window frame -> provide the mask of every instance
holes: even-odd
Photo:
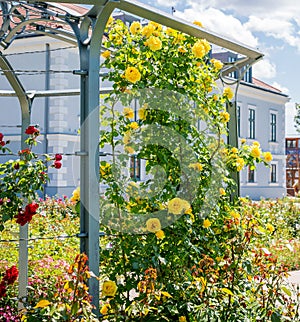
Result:
[[[277,127],[278,113],[275,111],[270,111],[270,142],[277,142]],[[275,118],[275,123],[273,118],[273,117]]]
[[[255,139],[256,137],[256,108],[253,106],[249,106],[248,109],[248,138],[251,139]]]

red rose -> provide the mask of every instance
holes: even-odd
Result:
[[[15,163],[14,165],[14,169],[17,170],[20,168],[20,164],[19,163]]]
[[[39,205],[37,203],[33,202],[30,204],[29,204],[25,207],[25,211],[28,211],[32,214],[36,214],[36,210],[38,209]]]
[[[4,282],[2,281],[0,284],[0,298],[7,296],[6,295],[6,287]]]
[[[0,141],[2,141],[4,136],[3,133],[0,132]]]
[[[27,206],[26,205],[25,211],[20,210],[18,213],[19,214],[15,217],[17,218],[16,222],[22,226],[23,226],[27,223],[28,223],[32,220],[33,212],[32,214]]]
[[[7,269],[5,274],[3,278],[3,281],[7,283],[7,285],[13,284],[17,279],[18,277],[18,270],[16,266],[12,266],[11,268]]]
[[[62,155],[60,154],[55,154],[55,160],[57,161],[61,161],[62,159]]]
[[[3,146],[5,146],[6,143],[4,141],[0,141],[0,145]]]
[[[33,126],[29,126],[25,131],[26,134],[30,135],[35,134],[39,134],[39,130],[35,127]]]
[[[54,163],[54,167],[57,169],[60,169],[62,165],[63,164],[59,161],[55,161]]]

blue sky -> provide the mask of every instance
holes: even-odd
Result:
[[[176,11],[174,15],[189,21],[197,20],[202,22],[206,29],[248,45],[249,46],[259,49],[265,56],[263,60],[255,64],[253,68],[253,76],[279,89],[290,96],[290,101],[286,106],[286,135],[296,134],[293,118],[295,111],[295,102],[300,103],[300,84],[298,80],[300,72],[300,6],[298,1],[294,0],[230,0],[184,0],[140,0],[138,1],[154,6],[171,14],[172,5]]]

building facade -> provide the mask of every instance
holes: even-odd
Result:
[[[78,47],[44,36],[32,36],[29,42],[27,38],[16,39],[11,46],[4,51],[15,70],[25,71],[19,77],[27,91],[58,90],[73,92],[73,95],[34,98],[32,108],[32,124],[39,124],[41,132],[40,143],[35,152],[50,154],[61,153],[63,157],[61,170],[50,168],[50,182],[45,188],[45,195],[66,195],[70,196],[75,187],[79,186],[79,157],[75,155],[79,148],[79,136],[78,131],[80,124],[79,116],[80,110],[79,88],[80,84],[79,76],[73,75],[73,70],[79,70],[79,62]],[[287,96],[276,89],[252,77],[251,68],[245,75],[239,86],[237,99],[238,131],[240,138],[246,138],[249,144],[255,141],[260,141],[262,151],[271,151],[274,157],[269,169],[260,164],[256,170],[245,169],[240,175],[241,189],[241,195],[250,197],[254,199],[283,197],[286,191],[285,158],[285,104],[288,100]],[[11,149],[16,153],[20,148],[20,134],[21,114],[17,97],[1,96],[1,111],[0,132],[4,133],[6,138],[11,140]],[[136,180],[142,180],[146,178],[145,167],[142,161],[133,156],[128,166],[130,176]],[[11,90],[10,86],[5,77],[0,75],[0,90]],[[234,61],[238,56],[226,53],[219,57],[222,61]],[[4,161],[9,157],[1,156],[0,162]],[[111,84],[102,83],[103,88]],[[230,78],[237,77],[233,73]],[[29,71],[34,69],[34,73]]]

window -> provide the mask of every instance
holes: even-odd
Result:
[[[277,165],[275,164],[271,164],[271,183],[276,183],[277,181]]]
[[[248,83],[252,83],[252,67],[248,68],[243,77],[243,81],[247,82]],[[243,69],[243,73],[245,71],[246,67],[244,67]]]
[[[238,137],[242,136],[240,135],[241,119],[241,109],[240,105],[237,105],[237,125]]]
[[[137,121],[138,119],[138,103],[139,103],[137,99],[135,99],[134,102],[133,111],[134,109],[134,121]]]
[[[277,138],[276,139],[277,133],[276,135],[277,129],[276,119],[277,115],[275,113],[271,113],[270,118],[270,127],[271,131],[270,136],[270,141],[272,142],[276,142]]]
[[[249,110],[249,119],[248,117],[249,125],[249,138],[251,139],[255,139],[255,109],[251,108]]]
[[[246,180],[250,183],[254,183],[255,181],[255,172],[249,165],[248,170],[248,180]]]
[[[290,139],[286,141],[286,147],[289,148],[295,148],[296,146],[296,140],[290,140]]]
[[[232,72],[228,74],[229,77],[237,79],[238,78],[238,74],[235,70],[235,72]],[[235,62],[236,61],[236,57],[230,56],[228,58],[228,62],[231,63]]]
[[[131,156],[130,159],[130,175],[131,179],[137,180],[141,180],[141,160],[135,156]]]

